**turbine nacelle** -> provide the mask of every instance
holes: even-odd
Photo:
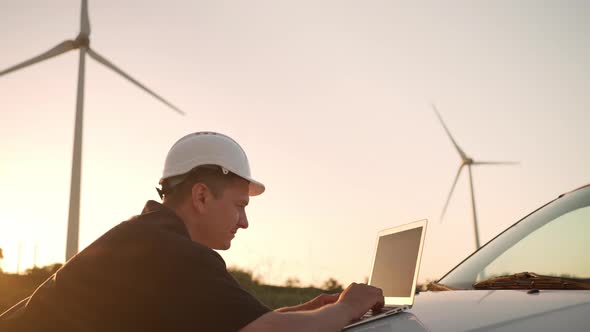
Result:
[[[468,157],[462,160],[462,165],[469,165],[474,164],[474,160],[472,158]]]
[[[83,48],[89,48],[90,40],[89,41],[89,36],[82,33],[81,33],[72,41],[74,46],[76,49]]]

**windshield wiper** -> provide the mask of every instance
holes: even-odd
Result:
[[[590,290],[590,284],[588,280],[560,277],[540,275],[530,272],[523,272],[504,276],[493,277],[489,279],[475,283],[472,288],[476,289],[544,289],[581,289]]]
[[[426,285],[426,290],[429,291],[448,291],[457,290],[457,288],[453,288],[443,284],[441,284],[437,282],[431,282]]]

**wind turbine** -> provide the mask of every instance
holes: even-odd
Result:
[[[72,50],[79,49],[79,63],[76,110],[72,166],[70,196],[66,252],[66,260],[68,260],[78,252],[79,218],[80,202],[81,164],[82,142],[84,91],[85,67],[85,56],[88,55],[95,60],[110,69],[114,71],[162,102],[180,114],[184,115],[184,112],[130,76],[91,48],[89,37],[91,32],[87,4],[87,0],[82,0],[81,9],[81,18],[80,31],[77,37],[73,40],[66,40],[58,44],[44,53],[4,70],[0,71],[1,76],[34,64],[57,56]]]
[[[438,110],[433,103],[432,107],[437,116],[450,139],[457,151],[461,159],[461,163],[457,172],[449,194],[440,217],[440,221],[442,222],[444,216],[448,206],[459,177],[465,165],[468,169],[473,217],[474,233],[476,249],[480,249],[480,242],[478,224],[475,204],[473,184],[471,167],[477,165],[506,165],[519,164],[515,162],[506,162],[484,161],[477,161],[467,155],[459,146],[454,139],[444,122]]]

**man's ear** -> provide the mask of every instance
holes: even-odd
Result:
[[[205,213],[207,209],[207,203],[210,198],[211,194],[210,190],[205,184],[201,183],[197,183],[192,186],[191,192],[191,200],[192,204],[196,210],[200,213]]]

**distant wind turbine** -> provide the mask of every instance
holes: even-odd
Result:
[[[478,224],[475,204],[473,184],[471,167],[474,165],[508,165],[519,164],[516,162],[505,162],[483,161],[476,161],[465,153],[456,142],[445,124],[438,110],[434,104],[431,105],[446,132],[461,158],[461,163],[458,170],[440,217],[440,221],[442,222],[457,182],[463,168],[466,165],[469,173],[469,181],[470,185],[472,206],[475,241],[476,249],[480,249],[480,242]]]
[[[84,89],[85,65],[85,55],[87,54],[92,58],[117,73],[162,102],[180,114],[184,115],[184,112],[130,76],[99,54],[89,46],[90,44],[89,36],[91,31],[87,6],[87,0],[82,0],[81,11],[81,20],[80,31],[77,37],[73,40],[68,40],[64,41],[42,54],[4,70],[0,71],[1,76],[76,49],[80,49],[76,108],[75,127],[73,150],[69,212],[66,251],[66,260],[68,260],[78,252],[79,218],[80,200],[81,165]]]

